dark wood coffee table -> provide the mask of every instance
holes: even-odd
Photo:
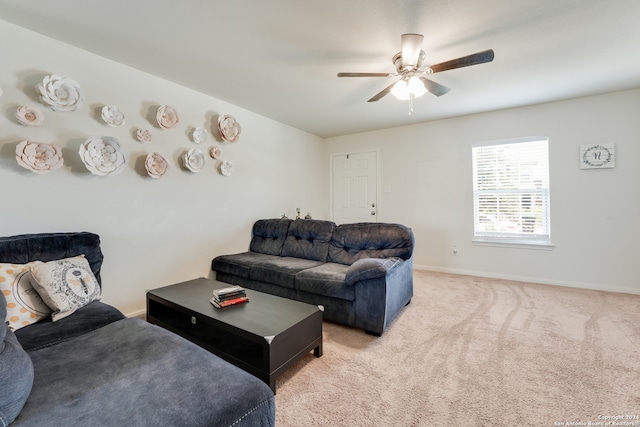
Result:
[[[209,301],[212,296],[212,290],[230,286],[230,284],[201,278],[153,290],[147,292],[147,320],[180,335],[261,379],[276,393],[276,378],[295,362],[312,350],[317,358],[322,356],[322,312],[318,307],[256,291],[246,289],[250,302],[220,309],[214,307]]]

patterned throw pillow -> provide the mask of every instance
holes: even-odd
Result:
[[[100,298],[100,287],[85,257],[82,255],[70,258],[47,262],[36,261],[31,263],[32,281],[34,287],[47,305],[53,309],[52,320],[57,321],[71,314],[76,310]]]
[[[6,306],[7,312],[5,320],[9,322],[9,327],[14,331],[38,321],[50,315],[52,311],[45,303],[32,285],[31,280],[30,264],[22,265],[18,264],[0,263],[0,289],[6,300]]]

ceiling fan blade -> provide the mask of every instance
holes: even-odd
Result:
[[[377,101],[388,94],[396,83],[397,82],[394,82],[368,100],[367,102],[373,102]]]
[[[402,68],[415,69],[417,68],[424,36],[420,34],[402,34],[401,39],[402,53]]]
[[[494,51],[491,49],[483,51],[463,57],[444,62],[439,64],[433,65],[429,67],[432,71],[432,73],[436,73],[448,70],[470,66],[488,62],[491,62],[494,58]]]
[[[386,73],[362,73],[354,72],[356,73],[348,72],[341,72],[336,75],[339,77],[390,77],[395,75],[396,74]]]
[[[429,92],[439,97],[445,94],[451,90],[447,87],[428,79],[425,77],[420,77],[421,82],[422,81]]]

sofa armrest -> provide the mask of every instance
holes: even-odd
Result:
[[[411,299],[413,294],[413,281],[412,258],[406,260],[394,259],[369,259],[379,264],[378,268],[369,271],[368,274],[381,273],[381,268],[387,265],[386,274],[372,279],[364,280],[365,274],[359,275],[360,279],[354,282],[356,326],[362,328],[369,333],[375,335],[381,335],[385,329]]]
[[[353,285],[359,281],[384,277],[392,270],[402,264],[403,260],[399,258],[363,258],[353,263],[348,269],[346,273],[345,280],[345,285]]]

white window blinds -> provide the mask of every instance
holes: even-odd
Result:
[[[476,144],[472,148],[473,166],[474,216],[474,233],[476,239],[493,241],[545,243],[550,241],[550,229],[548,137],[533,137]]]

